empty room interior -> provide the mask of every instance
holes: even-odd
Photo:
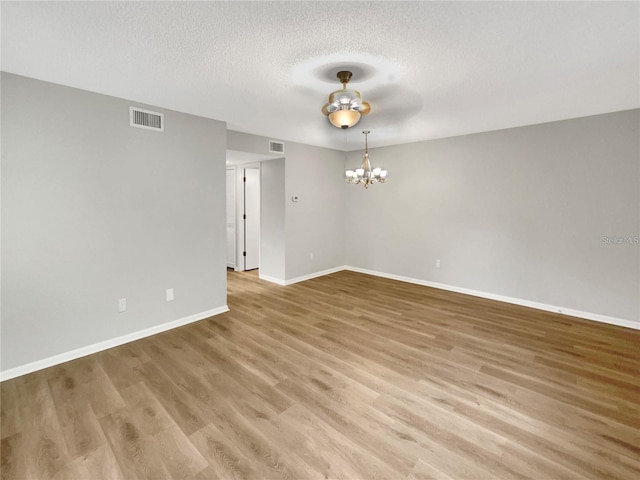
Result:
[[[640,2],[274,1],[248,2],[0,2],[1,265],[0,332],[1,479],[342,479],[640,479]]]

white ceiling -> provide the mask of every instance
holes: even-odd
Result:
[[[380,146],[492,130],[640,107],[640,2],[115,2],[1,2],[2,41],[1,69],[9,72],[225,121],[230,129],[277,139],[350,150],[362,148],[362,129],[371,129],[370,146]],[[372,106],[372,113],[346,133],[331,126],[320,111],[330,92],[340,87],[334,73],[345,68],[355,72],[351,84]]]

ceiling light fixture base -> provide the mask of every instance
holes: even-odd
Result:
[[[371,107],[369,103],[362,100],[360,92],[346,88],[352,77],[352,72],[345,70],[341,70],[336,74],[343,88],[332,92],[329,96],[329,103],[323,106],[322,113],[327,116],[332,125],[344,129],[350,128],[358,123],[362,115],[366,115],[371,112]]]

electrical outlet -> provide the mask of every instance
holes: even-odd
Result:
[[[172,288],[170,288],[166,290],[166,301],[169,302],[174,300],[174,289]]]
[[[313,261],[314,259],[314,253],[312,252],[310,252],[310,260]]]
[[[435,264],[435,268],[441,268],[441,261],[440,259],[436,259]]]
[[[118,300],[118,312],[121,313],[125,312],[127,308],[126,305],[126,298],[122,298]]]

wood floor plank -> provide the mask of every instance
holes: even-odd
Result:
[[[136,368],[144,380],[147,387],[151,390],[163,407],[184,432],[188,435],[202,428],[208,423],[209,417],[200,405],[196,404],[191,396],[185,394],[174,382],[180,382],[179,378],[172,379],[166,375],[164,371],[155,364],[150,361]]]
[[[24,448],[21,433],[14,433],[13,435],[9,435],[2,438],[0,446],[0,457],[1,461],[0,478],[7,480],[19,480],[28,478],[26,463],[30,452]]]
[[[74,459],[92,452],[106,442],[100,426],[97,422],[95,413],[91,407],[88,394],[83,383],[73,372],[66,369],[61,369],[59,374],[48,382],[52,393],[57,415],[70,457]]]
[[[3,479],[164,479],[419,479],[640,479],[640,332],[566,316],[346,271],[284,287],[262,281],[255,272],[228,272],[229,312],[0,384],[1,475]]]
[[[122,472],[118,463],[110,447],[106,444],[97,448],[97,449],[75,459],[72,463],[72,468],[74,475],[78,480],[97,479],[122,480],[133,477],[130,472],[126,478]]]
[[[136,423],[144,434],[151,435],[157,434],[176,425],[172,417],[164,408],[153,392],[142,382],[127,387],[120,390],[122,398],[124,399],[129,413],[136,421]]]
[[[414,468],[408,477],[407,476],[408,480],[456,480],[423,461],[419,460]]]
[[[121,411],[113,412],[100,419],[100,423],[107,438],[117,461],[126,478],[150,480],[159,479],[171,479],[171,474],[165,467],[162,461],[159,450],[156,450],[151,436],[143,434],[140,428],[129,414],[125,408]]]
[[[268,383],[240,365],[236,360],[221,353],[223,349],[221,345],[217,345],[214,340],[210,339],[206,341],[200,340],[197,336],[193,335],[190,339],[192,346],[215,365],[219,369],[245,387],[248,391],[269,403],[272,407],[278,411],[285,411],[291,404],[290,400],[283,396]],[[216,318],[215,322],[220,321]]]
[[[517,420],[523,425],[527,425],[530,420],[525,416],[522,417]],[[446,372],[436,372],[434,373],[438,373],[440,379],[441,378],[447,379],[448,377]],[[276,336],[279,338],[284,341],[286,341],[286,335],[281,334]],[[446,388],[452,388],[454,385],[449,382],[445,383]],[[504,395],[500,395],[500,398],[504,398],[507,399],[509,398],[507,394],[510,392],[506,392],[508,393]],[[486,393],[487,389],[483,386],[481,390],[479,390],[480,392],[485,393]],[[464,390],[459,390],[456,394],[460,395],[464,393]],[[550,429],[549,425],[545,425],[543,428],[544,430],[548,430]],[[295,339],[291,338],[292,344],[293,345],[295,345],[296,341]],[[542,442],[537,442],[536,444],[540,446],[545,444]],[[586,444],[582,444],[580,451],[584,448],[586,448]],[[465,385],[467,387],[471,385],[475,385],[473,383],[469,383]],[[596,422],[591,424],[591,426],[600,424],[598,423],[600,422]],[[396,381],[391,379],[391,383],[399,383]],[[510,393],[515,393],[515,389],[512,389]],[[300,345],[305,345],[304,343],[300,342],[297,343]],[[480,389],[481,387],[479,384],[476,388]],[[589,452],[593,450],[588,449],[585,451]],[[566,421],[566,418],[571,418],[565,416],[563,417]],[[475,381],[475,380],[473,378],[469,381]],[[378,378],[381,374],[382,373],[378,373]],[[314,349],[310,349],[307,351],[311,351]],[[629,473],[629,470],[627,470],[627,473]],[[367,381],[365,380],[360,380],[363,381]],[[354,361],[358,362],[358,360]],[[535,403],[537,402],[533,402],[531,403]],[[316,344],[317,346],[317,341]],[[458,373],[460,372],[459,370]],[[378,387],[373,387],[376,388]]]
[[[303,448],[307,455],[312,455],[324,465],[323,474],[325,478],[357,478],[378,479],[391,478],[398,474],[385,462],[380,460],[376,455],[372,455],[359,444],[299,404],[295,404],[282,415],[294,423],[307,438]],[[306,454],[298,450],[297,454],[302,455]]]
[[[1,427],[0,432],[0,438],[4,439],[19,432],[20,428],[20,414],[16,396],[16,382],[2,382],[0,385],[0,423]]]
[[[172,479],[195,479],[200,472],[208,466],[208,462],[204,459],[197,449],[189,440],[183,432],[176,425],[154,435],[152,442],[159,452],[161,460],[171,475]]]
[[[212,425],[208,425],[189,436],[190,440],[199,451],[204,458],[208,460],[209,464],[209,478],[244,480],[261,478],[255,468],[259,468],[251,460],[247,459],[240,448],[236,447],[234,443],[227,440],[225,435]]]
[[[105,372],[101,365],[98,365],[91,380],[85,383],[85,388],[86,394],[92,409],[98,418],[108,414],[119,410],[125,406],[123,399],[110,378]]]
[[[21,421],[20,430],[22,441],[22,451],[30,453],[26,460],[26,466],[27,478],[63,478],[71,476],[70,471],[70,463],[72,459],[69,455],[47,379],[48,371],[40,371],[18,378],[16,392],[20,406],[20,415]]]

